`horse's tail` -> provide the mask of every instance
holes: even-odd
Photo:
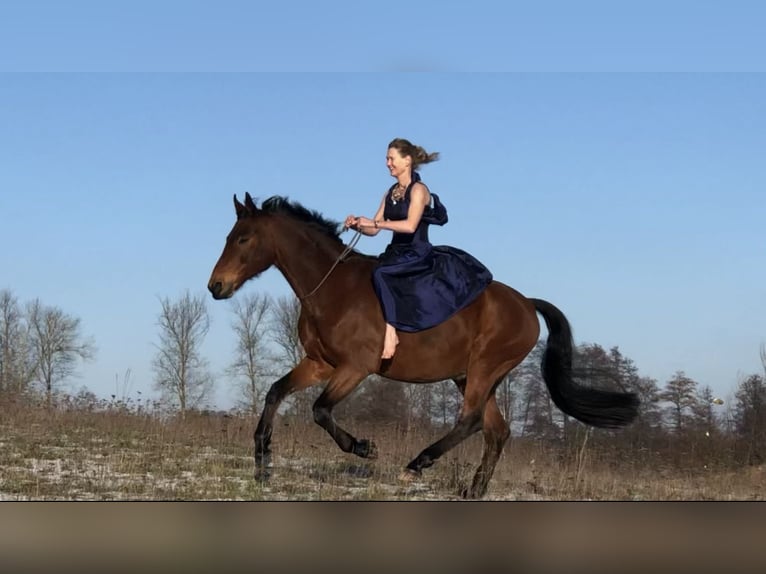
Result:
[[[544,318],[549,332],[545,351],[541,362],[542,374],[554,403],[563,412],[587,424],[598,427],[615,428],[627,425],[636,417],[639,401],[634,393],[608,391],[586,387],[578,384],[572,378],[572,362],[573,346],[571,330],[568,320],[560,310],[549,302],[538,299],[530,299],[536,309]]]

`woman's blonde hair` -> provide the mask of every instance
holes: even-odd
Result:
[[[429,163],[439,159],[439,152],[427,152],[423,147],[412,144],[409,140],[402,138],[396,138],[389,143],[388,148],[396,149],[402,157],[410,157],[412,161],[412,170],[416,169],[420,165]]]

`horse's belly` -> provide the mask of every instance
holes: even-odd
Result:
[[[415,333],[399,333],[399,342],[394,359],[388,368],[382,370],[381,374],[387,377],[412,382],[431,382],[453,378],[464,375],[467,369],[472,339],[469,332],[464,325],[451,325],[452,321],[447,322],[431,329]]]

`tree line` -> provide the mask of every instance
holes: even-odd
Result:
[[[524,362],[499,383],[496,394],[499,405],[515,437],[532,439],[546,444],[575,448],[587,437],[606,448],[626,448],[634,455],[667,452],[696,459],[703,454],[725,451],[730,458],[749,464],[762,464],[766,451],[766,381],[761,373],[748,374],[737,381],[732,400],[715,396],[712,390],[679,371],[661,385],[657,380],[641,375],[636,364],[616,347],[607,350],[595,342],[576,345],[574,356],[574,375],[580,384],[636,392],[641,400],[639,416],[631,427],[618,431],[588,429],[559,411],[551,401],[539,368],[545,343],[542,339]],[[0,394],[40,393],[50,407],[59,384],[74,373],[78,362],[92,360],[96,346],[82,335],[79,319],[35,300],[22,306],[9,290],[0,291]],[[259,292],[239,296],[229,303],[235,346],[222,375],[238,388],[237,409],[257,414],[270,384],[300,361],[304,354],[298,335],[299,302],[293,295],[274,298]],[[157,320],[158,334],[152,364],[155,385],[163,403],[181,414],[204,407],[217,379],[201,350],[210,325],[206,296],[186,293],[175,299],[161,298]],[[395,424],[404,429],[450,427],[455,421],[462,399],[451,380],[425,385],[404,384],[372,376],[338,408],[338,415],[361,421]],[[311,419],[311,406],[321,389],[311,388],[294,395],[285,405],[284,415]],[[766,347],[760,353],[766,374]]]
[[[54,306],[47,306],[37,298],[22,306],[10,290],[0,290],[0,395],[20,396],[33,392],[41,394],[49,408],[52,404],[58,385],[75,373],[78,362],[93,360],[97,351],[92,340],[83,335],[79,319],[68,314]]]

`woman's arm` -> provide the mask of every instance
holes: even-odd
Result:
[[[371,219],[361,216],[348,215],[344,223],[345,228],[352,228],[356,229],[365,235],[374,236],[378,234],[381,228],[374,226],[374,221],[382,220],[385,207],[385,202],[388,192],[386,192],[373,219]]]

